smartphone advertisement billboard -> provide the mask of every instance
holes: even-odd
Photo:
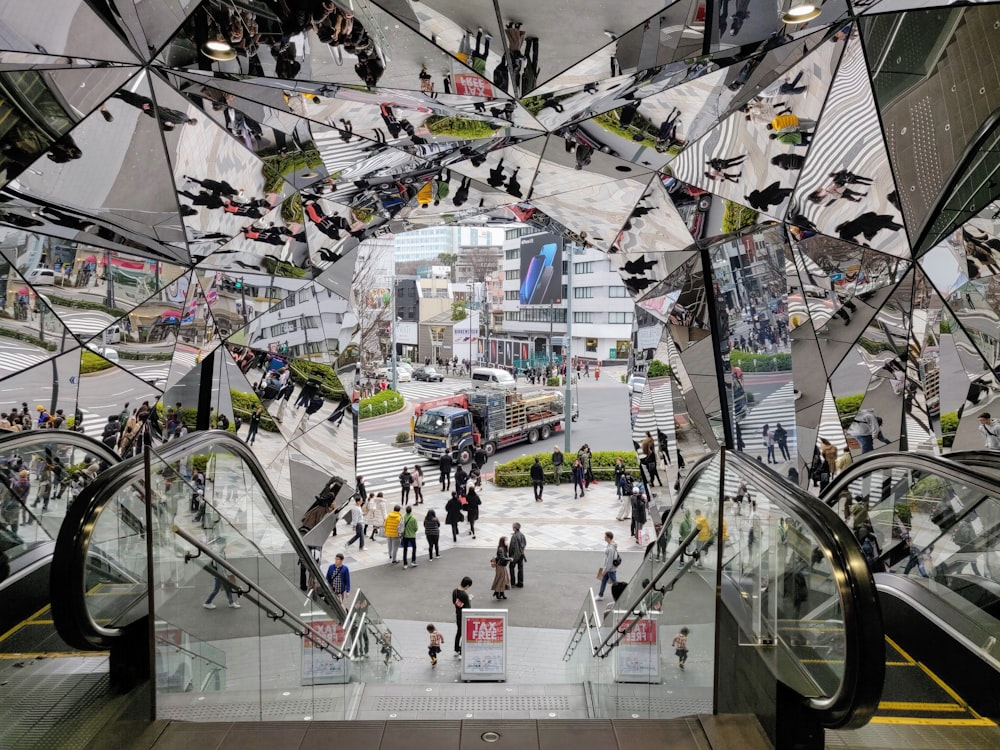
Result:
[[[548,232],[522,237],[520,247],[520,305],[547,305],[561,302],[562,280],[562,237]]]

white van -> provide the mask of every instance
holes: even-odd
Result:
[[[55,285],[56,273],[52,269],[40,268],[35,268],[27,274],[26,279],[29,283],[36,286],[45,285]]]
[[[473,368],[472,373],[472,381],[476,387],[486,384],[496,387],[508,389],[512,389],[516,388],[516,382],[512,375],[505,370],[496,368]]]
[[[122,327],[116,323],[103,330],[103,344],[116,344],[121,343],[123,336],[123,332]]]

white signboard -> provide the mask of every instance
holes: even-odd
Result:
[[[347,683],[349,659],[345,658],[337,659],[328,651],[317,646],[308,638],[301,638],[301,684],[305,686],[324,684]],[[343,648],[346,635],[342,626],[325,614],[305,614],[300,614],[300,618],[337,647]]]
[[[634,624],[630,631],[623,635],[616,648],[616,682],[660,683],[660,649],[657,618],[655,616],[627,620],[621,627]]]
[[[462,654],[462,679],[468,681],[506,681],[507,640],[507,610],[463,610],[463,628],[464,642]]]
[[[402,344],[417,345],[418,341],[418,323],[409,321],[407,322],[396,322],[396,342]]]
[[[453,341],[456,345],[462,342],[470,342],[470,336],[473,341],[478,340],[480,323],[480,315],[478,311],[473,311],[470,316],[463,320],[455,323],[453,327]]]

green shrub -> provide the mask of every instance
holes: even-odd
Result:
[[[81,375],[102,371],[114,366],[113,363],[96,353],[85,348],[81,353],[80,370]]]
[[[650,378],[670,376],[672,372],[670,366],[659,360],[654,359],[649,364],[647,368],[647,376]]]
[[[234,415],[240,417],[244,423],[248,423],[250,417],[252,413],[260,403],[259,399],[253,394],[230,389],[230,394]],[[278,432],[277,426],[273,419],[266,409],[262,413],[259,430],[270,432]],[[185,413],[185,423],[187,423],[187,416]],[[187,412],[187,408],[183,411]]]
[[[951,327],[951,321],[948,319],[942,319],[940,322],[940,335],[949,334],[952,332]]]
[[[399,444],[409,442],[411,439],[411,434],[407,431],[401,431],[396,435],[395,442]]]
[[[126,315],[128,311],[112,307],[109,307],[102,303],[63,297],[55,295],[47,294],[52,305],[78,309],[95,310],[101,311],[113,316],[117,319]]]
[[[261,260],[261,262],[269,274],[276,276],[288,278],[305,278],[306,274],[305,270],[294,265],[286,261],[281,261],[271,256],[264,256]]]
[[[723,233],[729,233],[756,224],[759,214],[758,212],[735,202],[726,200],[724,203],[724,210],[721,229]]]
[[[499,487],[526,487],[531,485],[530,469],[537,455],[544,470],[547,484],[554,480],[550,452],[521,457],[495,467],[494,482]],[[614,466],[617,459],[622,458],[624,465],[632,472],[638,471],[638,460],[634,451],[618,452],[614,451],[592,453],[591,465],[596,481],[614,481]],[[576,453],[567,453],[561,475],[561,482],[570,483],[570,468],[576,457]]]
[[[0,338],[10,338],[22,341],[47,350],[48,351],[54,351],[58,348],[56,344],[51,342],[45,341],[37,337],[18,330],[4,328],[0,327]]]
[[[405,405],[405,400],[401,394],[390,389],[387,389],[378,393],[371,397],[361,400],[359,406],[359,419],[364,419],[372,417],[380,416],[401,410]]]
[[[119,359],[154,361],[168,361],[172,359],[173,354],[164,352],[137,352],[126,350],[118,350]]]
[[[942,437],[941,442],[943,448],[952,448],[959,425],[959,415],[957,411],[952,412],[942,413],[940,417],[941,433]]]
[[[790,371],[792,368],[791,353],[757,354],[748,353],[733,349],[730,353],[730,366],[739,367],[745,372],[771,372]]]
[[[547,379],[546,384],[548,386],[560,386],[565,384],[565,378],[562,376],[556,376]]]
[[[841,423],[843,429],[847,429],[851,424],[860,409],[866,394],[856,394],[849,396],[841,397],[835,399],[835,403]]]
[[[460,117],[434,115],[426,119],[424,124],[434,135],[443,135],[466,139],[491,138],[497,131],[497,127],[480,120],[472,120]]]

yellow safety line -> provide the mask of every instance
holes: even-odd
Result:
[[[876,716],[869,721],[872,724],[907,725],[917,725],[928,726],[932,725],[941,726],[996,726],[994,722],[988,719],[945,719],[923,718],[893,717],[883,717]]]
[[[9,630],[0,636],[0,642],[4,641],[23,627],[27,623],[46,612],[49,608],[51,604],[46,604],[34,614],[18,623]]]
[[[890,645],[890,646],[900,653],[901,656],[905,659],[911,664],[915,665],[918,662],[914,659],[896,643],[892,639],[885,635],[885,639]]]
[[[906,662],[892,662],[889,661],[885,662],[885,666],[900,667],[909,667],[916,666],[916,663]]]
[[[935,712],[965,712],[965,707],[957,703],[916,702],[894,701],[881,701],[878,707],[881,710],[891,710],[896,711],[905,710]]]
[[[19,659],[52,658],[86,657],[93,656],[107,656],[110,652],[99,652],[88,651],[84,652],[27,652],[0,654],[0,659],[10,660]]]

